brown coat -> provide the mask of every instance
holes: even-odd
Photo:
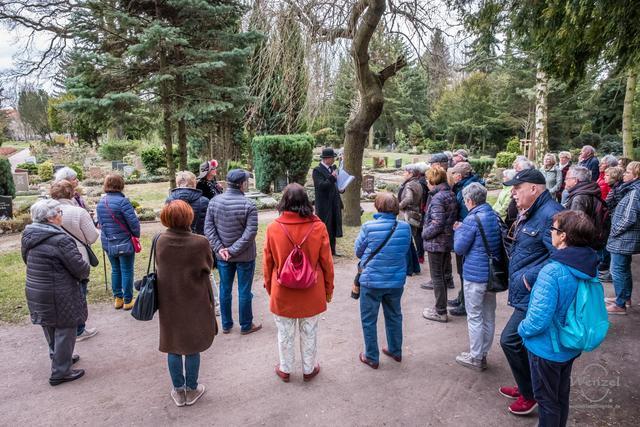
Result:
[[[400,218],[404,220],[414,227],[421,227],[422,217],[421,207],[423,194],[422,191],[422,186],[419,182],[417,177],[411,177],[403,183],[399,192],[399,198]]]
[[[325,224],[316,216],[304,218],[293,212],[283,212],[279,218],[267,227],[266,234],[263,263],[264,285],[270,297],[270,311],[279,316],[291,318],[300,318],[311,317],[326,311],[326,296],[332,296],[334,287],[334,270],[328,234]],[[306,289],[293,289],[281,286],[277,280],[278,273],[293,247],[279,223],[283,224],[295,242],[300,242],[311,227],[315,227],[302,247],[312,265],[316,265],[317,277],[316,284]]]
[[[202,352],[210,347],[217,332],[214,304],[210,275],[213,259],[208,240],[204,237],[187,231],[168,229],[158,239],[156,250],[157,283],[160,336],[159,350],[162,352],[186,355]]]

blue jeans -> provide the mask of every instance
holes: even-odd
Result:
[[[125,303],[130,303],[133,297],[134,266],[135,254],[114,256],[109,255],[112,271],[112,275],[111,279],[113,296],[119,298],[123,298]]]
[[[529,352],[529,358],[534,397],[538,404],[539,427],[562,427],[566,426],[569,412],[569,401],[571,378],[572,365],[575,358],[565,362],[555,362],[541,358]]]
[[[175,389],[186,387],[192,390],[196,389],[198,385],[198,378],[200,363],[200,353],[197,353],[185,356],[168,352],[168,367],[172,382]]]
[[[233,320],[231,311],[232,293],[233,282],[237,270],[238,282],[239,314],[239,319],[241,331],[247,331],[251,329],[253,317],[252,312],[252,301],[253,295],[251,290],[255,267],[255,261],[243,262],[227,262],[217,259],[217,265],[220,276],[220,310],[221,314],[222,328],[226,330],[230,329],[233,325]]]
[[[529,400],[533,399],[533,393],[530,367],[528,353],[518,332],[518,327],[526,315],[526,311],[519,309],[515,309],[504,328],[501,335],[500,343],[520,392],[524,398]]]
[[[616,305],[621,308],[624,308],[627,301],[631,299],[632,287],[633,285],[631,267],[632,255],[628,255],[616,253],[611,253],[611,263],[610,270],[616,295]]]
[[[377,324],[379,308],[382,303],[383,310],[387,342],[389,352],[396,356],[402,356],[402,324],[401,299],[403,292],[403,288],[381,289],[375,289],[362,286],[360,289],[360,310],[365,346],[365,355],[367,359],[375,363],[379,363],[379,351],[377,339]]]
[[[603,248],[597,251],[599,259],[598,271],[601,272],[609,271],[610,269],[611,256],[610,255],[606,248]]]
[[[87,290],[88,282],[90,281],[87,279],[85,279],[80,282],[81,290],[86,301],[88,291]],[[86,324],[83,322],[77,326],[77,336],[81,335],[84,332]]]

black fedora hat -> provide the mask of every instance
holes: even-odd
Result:
[[[324,148],[320,157],[321,159],[328,158],[333,158],[337,157],[337,153],[335,152],[333,148]]]

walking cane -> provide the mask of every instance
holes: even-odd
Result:
[[[103,262],[104,274],[105,292],[108,292],[107,281],[107,275],[106,262],[106,258],[104,250],[102,251],[103,257]]]

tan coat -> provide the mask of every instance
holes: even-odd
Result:
[[[404,220],[414,227],[420,227],[422,219],[421,207],[422,197],[422,186],[419,182],[417,177],[413,177],[403,183],[403,188],[401,191],[401,199],[399,200],[400,218]]]
[[[158,239],[156,250],[157,283],[160,336],[159,350],[162,352],[186,355],[202,352],[210,347],[217,332],[213,295],[210,276],[213,259],[208,240],[204,237],[187,231],[168,229]]]
[[[81,241],[88,245],[92,245],[97,240],[100,235],[98,229],[96,228],[90,215],[86,210],[76,205],[73,200],[65,199],[59,199],[63,213],[63,221],[62,226],[66,231],[74,236]],[[84,261],[89,263],[88,255],[85,247],[75,239],[73,239]]]

